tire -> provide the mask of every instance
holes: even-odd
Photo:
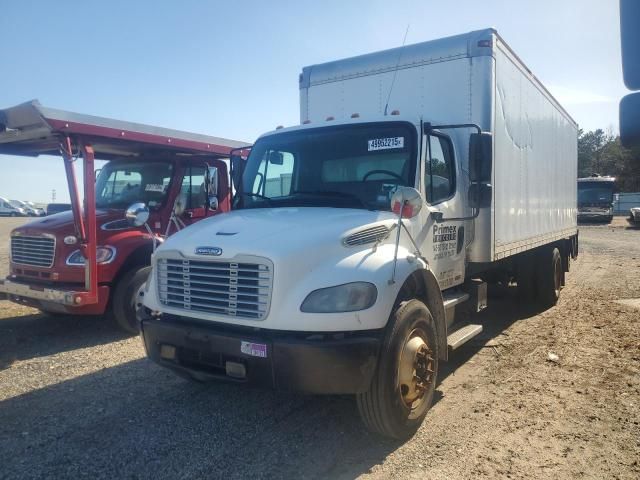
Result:
[[[140,330],[138,321],[136,317],[136,312],[138,305],[138,292],[148,278],[151,271],[151,266],[141,266],[133,269],[126,273],[119,281],[115,289],[112,306],[112,312],[114,319],[119,327],[125,331],[132,334],[138,334]]]
[[[434,320],[427,306],[421,301],[414,299],[401,303],[391,315],[379,356],[377,368],[368,391],[357,395],[356,399],[361,418],[369,430],[385,436],[403,440],[411,437],[419,428],[432,404],[438,372],[438,348],[437,335]],[[415,378],[422,378],[423,386],[416,385]]]
[[[541,249],[537,254],[536,282],[538,289],[537,301],[540,307],[545,308],[551,308],[556,304],[559,298],[562,285],[564,272],[562,258],[559,249],[555,247]]]

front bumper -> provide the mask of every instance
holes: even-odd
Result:
[[[89,315],[104,313],[109,296],[109,286],[98,286],[98,302],[85,303],[86,291],[71,288],[67,289],[46,287],[36,284],[23,283],[8,278],[0,281],[0,300],[5,299],[28,306],[52,312]],[[81,299],[79,304],[77,298]]]
[[[307,335],[296,332],[283,332],[232,327],[220,324],[207,324],[173,316],[153,318],[140,309],[141,333],[148,356],[157,363],[180,373],[201,380],[224,380],[253,384],[262,387],[316,394],[347,394],[362,393],[368,389],[376,367],[382,331],[368,331],[355,334]],[[241,377],[227,375],[227,363],[243,366],[245,374]]]

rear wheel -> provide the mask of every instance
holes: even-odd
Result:
[[[554,247],[552,248],[544,248],[539,251],[537,255],[537,262],[536,277],[538,289],[538,294],[537,299],[540,306],[544,308],[549,308],[555,305],[559,298],[562,286],[564,273],[562,258],[561,254],[558,248]]]
[[[433,401],[438,369],[437,337],[433,318],[428,308],[423,302],[414,299],[400,304],[391,317],[389,326],[382,346],[377,368],[369,390],[357,396],[357,405],[364,423],[369,430],[392,438],[405,439],[411,437],[421,425]]]
[[[139,333],[139,323],[136,316],[136,312],[140,304],[140,295],[151,271],[151,266],[143,266],[131,270],[122,277],[116,286],[113,299],[113,316],[119,327],[128,332],[134,334]]]

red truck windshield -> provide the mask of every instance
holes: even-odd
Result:
[[[112,208],[123,209],[135,202],[145,202],[150,209],[156,209],[163,204],[169,188],[169,184],[172,177],[173,165],[168,162],[132,162],[112,161],[103,167],[96,181],[96,207],[101,208]]]

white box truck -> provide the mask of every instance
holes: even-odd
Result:
[[[264,134],[256,141],[246,161],[232,157],[236,187],[233,211],[198,223],[169,238],[153,255],[153,273],[147,284],[139,315],[146,352],[152,360],[182,375],[199,380],[220,379],[317,394],[354,394],[365,426],[384,435],[403,439],[415,433],[430,408],[441,362],[483,328],[481,324],[466,323],[456,315],[456,307],[466,302],[479,310],[486,306],[486,282],[515,281],[523,298],[548,308],[556,303],[571,257],[576,258],[578,233],[576,219],[577,125],[495,31],[489,29],[304,68],[300,77],[301,125]]]

